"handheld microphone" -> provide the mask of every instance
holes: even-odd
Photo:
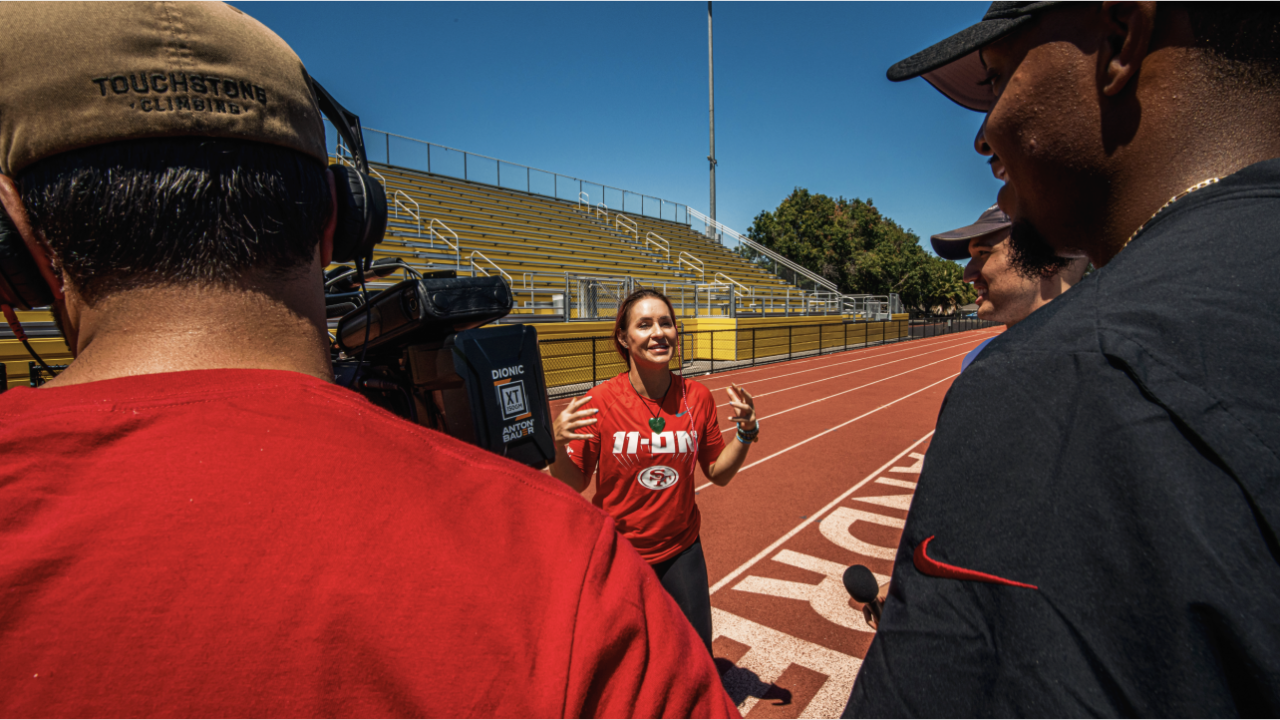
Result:
[[[864,616],[871,627],[876,629],[880,620],[883,604],[878,598],[879,590],[879,584],[874,575],[865,565],[853,565],[846,569],[842,578],[844,586],[854,600],[864,604]]]

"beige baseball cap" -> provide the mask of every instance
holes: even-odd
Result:
[[[193,136],[243,139],[291,148],[326,163],[323,122],[303,63],[280,37],[244,12],[220,2],[0,2],[0,25],[5,31],[0,47],[0,172],[13,176],[38,160],[72,150],[129,139]]]

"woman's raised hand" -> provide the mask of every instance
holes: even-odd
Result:
[[[730,405],[737,411],[737,415],[729,418],[733,422],[738,423],[742,430],[748,432],[754,431],[758,425],[754,407],[754,401],[748,391],[732,383],[727,389],[730,399]]]
[[[591,396],[583,396],[572,401],[557,417],[554,422],[554,441],[558,447],[563,447],[575,440],[589,440],[591,435],[577,433],[573,431],[598,422],[593,416],[598,413],[598,409],[578,410],[586,403],[591,400]]]

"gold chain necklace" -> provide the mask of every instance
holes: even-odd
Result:
[[[1143,229],[1162,212],[1177,201],[1190,194],[1220,181],[1220,177],[1213,177],[1202,181],[1186,189],[1172,197],[1136,229],[1125,242],[1121,249],[1123,250],[1131,242],[1132,242]]]

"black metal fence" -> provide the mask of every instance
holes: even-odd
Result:
[[[40,365],[33,361],[28,362],[29,378],[29,386],[34,388],[41,386],[54,377],[45,371]],[[56,372],[60,372],[69,366],[66,364],[52,364],[47,367]]]
[[[998,324],[973,318],[940,317],[881,321],[853,321],[754,328],[749,327],[683,332],[678,353],[671,366],[674,371],[683,367],[683,375],[690,376],[784,361],[797,358],[825,355],[865,347],[932,337],[990,327]],[[542,340],[539,345],[550,399],[579,395],[626,369],[609,336],[581,338]]]

